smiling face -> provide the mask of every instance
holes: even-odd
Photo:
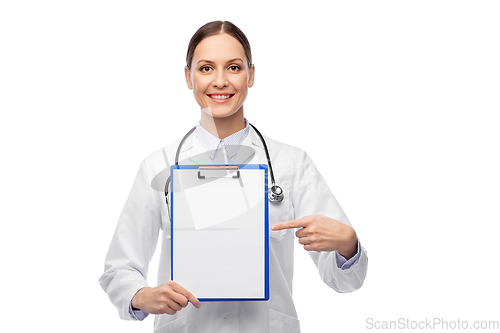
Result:
[[[254,65],[249,69],[243,46],[235,38],[225,33],[220,34],[208,37],[203,40],[196,46],[191,65],[191,69],[185,68],[186,81],[189,89],[193,90],[194,97],[202,109],[213,117],[218,118],[228,117],[239,111],[247,96],[248,88],[253,86],[254,74]]]

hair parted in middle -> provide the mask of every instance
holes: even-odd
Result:
[[[234,24],[228,21],[213,21],[208,23],[207,23],[198,29],[192,37],[189,43],[188,48],[186,59],[186,64],[189,70],[191,69],[191,63],[193,58],[194,52],[198,44],[203,40],[208,37],[220,34],[225,33],[233,37],[239,41],[243,48],[246,56],[249,69],[252,63],[251,49],[250,44],[244,33]]]

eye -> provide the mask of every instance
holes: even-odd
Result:
[[[233,65],[229,66],[229,69],[232,71],[237,71],[241,69],[240,66],[236,65]]]
[[[200,71],[203,73],[208,73],[211,69],[211,67],[209,66],[202,66],[204,67],[200,67]]]

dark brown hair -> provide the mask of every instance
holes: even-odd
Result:
[[[199,28],[196,32],[192,37],[189,43],[186,59],[186,63],[189,70],[191,69],[191,63],[193,58],[194,52],[197,46],[200,42],[206,38],[211,36],[220,34],[225,33],[233,37],[239,41],[243,48],[246,56],[249,69],[252,63],[251,50],[249,42],[245,35],[237,26],[232,23],[228,21],[214,21],[206,24]]]

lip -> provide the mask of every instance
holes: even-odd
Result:
[[[210,99],[216,103],[225,103],[231,100],[234,96],[234,94],[226,93],[216,93],[212,94],[207,94],[207,95]],[[223,95],[230,95],[232,96],[226,99],[221,100],[219,99],[215,99],[209,96],[210,95],[214,95],[218,96]]]

